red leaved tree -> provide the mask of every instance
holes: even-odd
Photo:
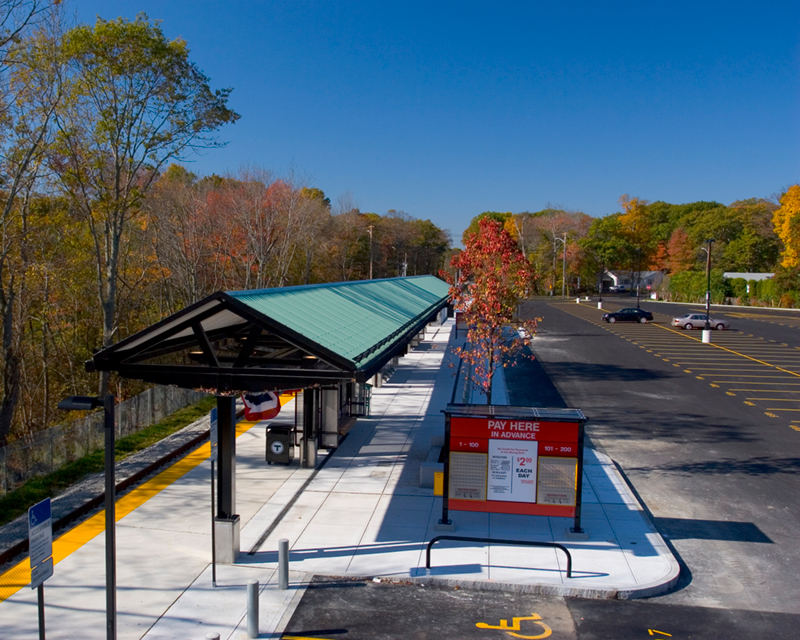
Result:
[[[530,265],[516,242],[500,222],[487,218],[480,220],[479,229],[465,237],[465,249],[452,258],[450,265],[456,275],[444,274],[451,285],[450,295],[455,307],[463,313],[468,326],[467,341],[457,352],[462,361],[472,366],[474,383],[487,395],[487,404],[491,404],[492,383],[496,370],[513,362],[513,357],[529,344],[536,329],[536,319],[523,321],[518,318],[518,305],[530,292],[534,276]]]
[[[698,249],[691,241],[685,230],[681,226],[672,232],[667,247],[668,258],[666,264],[669,270],[674,273],[685,271],[691,268],[697,260]]]

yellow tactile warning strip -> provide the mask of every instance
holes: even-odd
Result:
[[[602,321],[602,315],[610,309],[598,310],[594,304],[549,303],[558,308],[615,334],[683,372],[689,374],[748,406],[762,407],[766,416],[772,418],[785,417],[788,421],[800,411],[800,349],[738,331],[713,331],[711,344],[702,344],[702,333],[698,331],[685,331],[670,327],[671,316],[655,313],[653,324],[621,323],[609,324]],[[772,322],[786,326],[800,326],[800,320],[797,325]],[[752,315],[768,317],[763,314],[747,314],[750,320]],[[620,306],[612,303],[613,308],[617,310]],[[795,425],[789,424],[796,431],[800,431]],[[736,315],[726,311],[724,315]],[[792,318],[780,318],[787,321]]]
[[[154,477],[117,500],[115,514],[115,522],[120,520],[154,496],[206,460],[210,454],[210,444],[206,443]],[[95,515],[63,534],[53,541],[53,561],[55,565],[104,531],[105,512],[102,510]],[[27,557],[0,576],[0,603],[30,583],[30,566]],[[241,421],[236,423],[236,433],[237,437],[258,423]]]

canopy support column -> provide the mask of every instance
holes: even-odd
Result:
[[[320,402],[320,390],[317,388],[307,388],[303,390],[303,426],[300,456],[301,467],[306,468],[314,468],[316,465],[316,460],[318,445]]]
[[[233,564],[239,555],[240,547],[240,517],[235,512],[235,426],[236,422],[235,407],[235,397],[217,395],[218,448],[217,496],[215,526],[216,557],[219,562]]]

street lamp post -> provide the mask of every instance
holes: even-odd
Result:
[[[638,248],[637,251],[638,255],[637,278],[636,283],[637,309],[640,308],[640,291],[641,269],[641,248]]]
[[[373,248],[372,244],[373,240],[373,229],[374,225],[371,224],[367,226],[370,239],[369,248],[369,280],[373,279]]]
[[[557,242],[561,242],[563,245],[562,270],[562,298],[566,297],[566,293],[565,289],[566,285],[566,279],[565,275],[566,271],[566,255],[567,237],[568,233],[566,231],[563,235],[563,238],[554,235],[554,250],[557,246]],[[555,269],[555,253],[554,255],[554,271]]]
[[[706,303],[706,317],[704,330],[709,331],[711,330],[710,322],[710,301],[711,297],[710,280],[711,252],[711,247],[715,239],[709,239],[705,241],[709,247],[705,248],[707,255],[707,260],[706,264],[707,280]]]
[[[106,580],[106,640],[116,640],[117,636],[116,619],[116,560],[115,527],[115,427],[114,407],[115,399],[114,394],[106,394],[103,398],[82,396],[71,396],[59,402],[58,408],[62,410],[75,410],[88,411],[102,406],[104,410],[104,437],[105,513],[105,548]]]

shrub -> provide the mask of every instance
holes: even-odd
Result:
[[[743,278],[732,278],[729,282],[731,296],[737,298],[742,298],[746,297],[747,293],[747,281]]]

